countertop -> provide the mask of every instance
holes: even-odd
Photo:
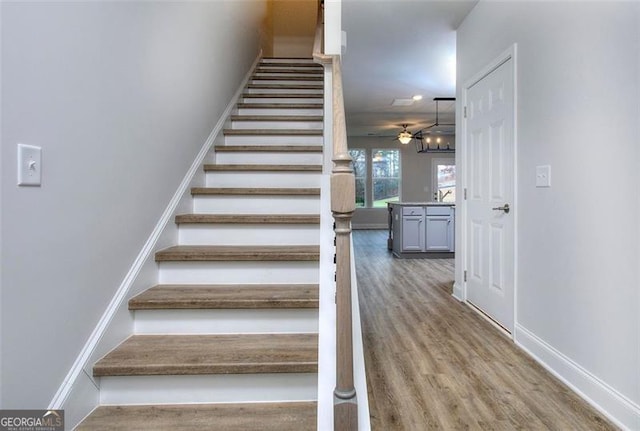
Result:
[[[433,201],[431,202],[388,202],[387,205],[408,206],[450,206],[454,207],[456,203],[444,202],[437,202]]]

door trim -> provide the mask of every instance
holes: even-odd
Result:
[[[511,71],[513,75],[513,170],[513,206],[516,210],[514,214],[514,240],[513,321],[513,332],[509,333],[496,324],[506,335],[515,340],[515,329],[518,323],[517,305],[518,291],[517,287],[518,273],[518,174],[518,154],[517,83],[517,45],[515,43],[483,67],[470,79],[465,82],[462,89],[462,95],[460,103],[457,107],[457,111],[461,113],[467,105],[469,89],[506,62],[511,60]],[[467,120],[462,113],[459,118],[461,126],[458,134],[459,138],[456,153],[457,179],[458,183],[457,196],[460,196],[460,211],[456,211],[456,223],[460,238],[456,251],[457,260],[456,265],[460,264],[460,270],[456,272],[456,280],[454,288],[454,296],[461,296],[461,300],[467,304],[467,285],[463,275],[468,266],[467,257],[468,236],[467,227],[468,216],[467,209],[467,202],[464,198],[464,190],[468,188],[467,172],[468,168],[467,149]],[[473,310],[477,310],[475,306],[469,304]],[[488,318],[478,311],[482,317]]]

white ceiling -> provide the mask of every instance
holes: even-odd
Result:
[[[455,97],[455,30],[477,2],[457,0],[440,1],[420,0],[342,0],[342,26],[347,35],[347,46],[343,58],[343,81],[348,134],[352,136],[365,136],[369,135],[394,136],[401,130],[401,124],[409,124],[409,131],[416,131],[435,122],[435,108],[434,97]],[[455,102],[439,102],[440,123],[454,123]],[[410,98],[420,93],[424,99],[409,106],[391,107],[393,100]]]

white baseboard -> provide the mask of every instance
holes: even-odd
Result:
[[[76,383],[85,368],[90,367],[89,362],[94,354],[118,312],[130,295],[130,291],[143,267],[150,259],[152,260],[157,247],[157,243],[168,224],[173,217],[184,195],[189,192],[189,186],[196,173],[201,167],[205,157],[211,149],[215,139],[223,129],[224,125],[235,106],[261,57],[261,52],[248,72],[217,123],[202,147],[149,237],[140,251],[99,321],[75,361],[49,405],[48,409],[62,409],[68,399],[73,399],[72,393],[76,388]]]
[[[461,302],[464,302],[464,296],[462,288],[457,282],[454,282],[452,296],[456,299]]]
[[[518,323],[515,329],[515,343],[524,350],[549,371],[595,408],[601,412],[616,425],[625,430],[640,431],[640,407],[620,393],[544,341]]]

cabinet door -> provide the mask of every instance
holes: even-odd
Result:
[[[424,251],[424,224],[423,226],[424,216],[403,216],[402,235],[402,251]]]
[[[439,251],[450,252],[453,242],[451,237],[452,231],[451,227],[453,223],[451,215],[444,215],[440,216],[426,216],[426,251]]]

